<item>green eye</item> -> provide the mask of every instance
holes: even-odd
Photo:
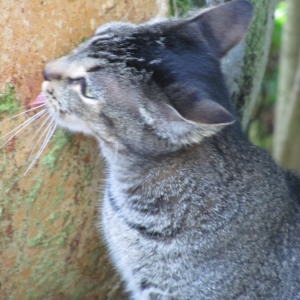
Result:
[[[85,85],[85,90],[83,94],[85,96],[89,98],[93,98],[92,92],[91,91],[87,85]]]
[[[69,78],[69,84],[73,84],[80,85],[80,90],[83,96],[87,98],[91,98],[94,99],[94,98],[91,91],[88,86],[84,77],[79,77],[81,78]]]

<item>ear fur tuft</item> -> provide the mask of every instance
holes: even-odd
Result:
[[[235,122],[234,116],[223,107],[215,102],[208,100],[203,100],[198,102],[198,105],[191,107],[179,111],[169,104],[153,102],[148,103],[146,107],[140,109],[140,113],[147,124],[152,127],[157,134],[163,138],[167,138],[173,143],[180,143],[187,144],[201,141],[204,137],[213,135],[222,129],[222,128]]]

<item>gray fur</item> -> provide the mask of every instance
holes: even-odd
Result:
[[[250,144],[242,135],[239,124],[234,119],[234,110],[227,100],[227,92],[224,87],[219,60],[245,36],[251,17],[251,6],[245,1],[238,0],[203,12],[191,19],[180,21],[166,21],[136,25],[121,23],[112,23],[100,27],[92,37],[65,56],[47,63],[44,70],[45,82],[43,91],[49,111],[54,113],[60,125],[75,131],[80,131],[93,136],[98,140],[103,155],[106,159],[108,171],[101,218],[104,236],[113,262],[123,279],[133,300],[184,300],[201,299],[205,300],[258,299],[300,299],[300,244],[299,179],[295,175],[279,168],[268,154]],[[182,77],[186,65],[176,69],[185,58],[189,59],[193,54],[193,49],[180,48],[185,41],[190,45],[199,45],[209,61],[212,56],[212,66],[205,60],[198,62],[205,70],[196,67],[194,72],[206,72],[214,77],[206,83],[194,81],[188,68]],[[164,79],[164,67],[171,76]],[[181,42],[173,49],[172,42],[176,44],[181,37]],[[199,51],[199,60],[204,58]],[[223,91],[216,95],[216,89]]]

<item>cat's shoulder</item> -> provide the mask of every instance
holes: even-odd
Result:
[[[285,179],[289,188],[290,191],[294,199],[298,201],[297,202],[300,206],[300,176],[292,171],[288,170],[286,170],[284,171],[285,175]]]

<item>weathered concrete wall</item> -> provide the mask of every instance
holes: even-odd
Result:
[[[99,202],[101,194],[103,162],[99,156],[97,146],[93,140],[77,135],[72,136],[60,131],[56,133],[40,159],[25,177],[21,177],[30,163],[28,158],[34,143],[31,139],[39,126],[35,125],[21,132],[0,150],[0,300],[27,300],[112,299],[122,299],[118,278],[112,270],[107,257],[105,247],[99,237],[97,221]],[[113,20],[127,20],[138,22],[167,13],[167,0],[130,0],[72,0],[64,1],[18,0],[0,0],[0,16],[0,137],[26,120],[25,116],[5,121],[12,115],[22,111],[38,94],[42,80],[41,72],[44,62],[67,52],[81,40],[88,36],[102,23]],[[11,84],[15,90],[7,88],[4,93],[6,84]]]
[[[1,40],[0,47],[0,90],[2,90],[5,83],[10,81],[16,88],[18,98],[27,102],[31,101],[34,96],[38,91],[41,80],[41,70],[44,64],[49,58],[53,58],[61,55],[73,48],[79,41],[87,37],[101,24],[109,21],[118,20],[138,22],[145,21],[158,15],[165,16],[168,8],[166,0],[151,0],[147,1],[137,0],[85,0],[68,0],[63,2],[56,0],[0,0],[0,7],[1,14],[0,21],[0,36]]]

